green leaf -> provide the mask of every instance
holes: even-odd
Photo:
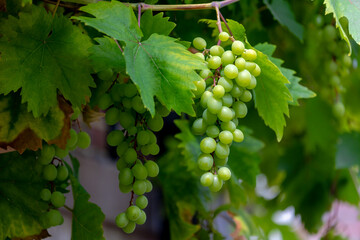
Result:
[[[129,42],[125,49],[125,57],[127,65],[127,70],[132,80],[138,87],[144,104],[153,116],[155,113],[155,108],[154,95],[158,98],[160,102],[168,108],[173,110],[180,115],[183,112],[194,116],[194,111],[192,107],[193,101],[193,95],[192,91],[195,87],[193,82],[199,80],[200,76],[194,70],[204,68],[205,64],[197,57],[193,54],[189,52],[180,44],[175,42],[176,39],[165,36],[159,35],[155,33],[150,36],[147,40],[138,44],[134,42]]]
[[[87,51],[91,44],[89,37],[81,33],[80,29],[74,26],[70,20],[64,16],[55,16],[54,18],[43,8],[33,5],[29,13],[20,13],[19,19],[9,16],[9,19],[3,22],[0,26],[0,31],[4,35],[0,40],[0,50],[1,54],[0,63],[0,94],[3,93],[7,94],[12,91],[16,91],[21,88],[22,102],[28,102],[28,111],[32,111],[35,117],[47,114],[51,107],[57,105],[57,89],[68,100],[75,106],[79,107],[86,102],[86,97],[91,95],[89,86],[94,86],[90,73],[90,69],[87,63],[88,52]]]
[[[266,5],[274,17],[281,25],[285,26],[298,38],[302,41],[303,41],[304,34],[304,30],[303,26],[296,21],[293,11],[292,11],[288,2],[284,0],[263,0]]]
[[[336,25],[340,32],[341,37],[346,41],[348,45],[350,50],[351,55],[351,44],[349,38],[346,33],[346,29],[340,24],[340,19],[344,17],[348,19],[348,25],[349,29],[348,30],[350,34],[357,43],[360,44],[360,27],[359,23],[360,15],[360,6],[358,2],[354,2],[349,0],[344,1],[332,0],[325,0],[324,3],[326,5],[326,9],[325,14],[333,13],[333,15],[336,21]]]
[[[175,27],[177,25],[174,23],[169,21],[169,17],[163,17],[163,12],[159,13],[154,16],[151,10],[147,10],[142,14],[141,19],[141,29],[144,35],[143,40],[149,39],[148,38],[152,35],[150,34],[156,33],[160,35],[163,35],[168,36]]]
[[[97,0],[61,0],[64,2],[68,2],[82,4],[88,4],[97,2]]]
[[[28,113],[26,104],[22,104],[20,95],[17,92],[6,96],[0,95],[0,145],[6,145],[6,143],[10,143],[17,139],[18,136],[26,131],[32,131],[37,137],[46,141],[50,141],[60,136],[64,123],[64,114],[58,106],[52,107],[46,115],[38,118],[35,118],[32,113]],[[33,138],[33,135],[22,135],[23,141],[37,141]]]
[[[238,179],[234,176],[232,176],[232,177],[227,183],[227,188],[229,192],[230,201],[231,205],[237,208],[239,208],[240,204],[245,204],[247,201],[247,197],[246,193],[244,189],[240,184]]]
[[[100,44],[92,46],[89,50],[90,55],[89,58],[92,64],[95,71],[96,72],[107,70],[108,68],[112,68],[116,72],[125,72],[125,60],[123,55],[120,49],[114,40],[106,36],[102,38],[95,38],[94,40]]]
[[[13,153],[0,154],[0,225],[0,239],[12,238],[23,238],[39,234],[45,227],[41,220],[41,215],[46,212],[48,208],[48,204],[40,199],[40,191],[46,186],[46,182],[42,178],[42,167],[36,163],[36,156],[34,152],[26,152],[21,155],[16,152],[12,152]]]
[[[246,39],[245,29],[244,26],[236,21],[230,19],[226,19],[229,27],[230,28],[233,35],[236,40],[239,40],[244,42]],[[216,24],[217,21],[216,20],[206,19],[200,19],[199,22],[206,23],[211,28],[213,28],[213,31],[212,36],[217,38],[219,34],[218,28]],[[226,26],[223,22],[221,22],[222,30],[229,33],[229,32]]]
[[[351,132],[353,133],[347,133],[343,134],[339,137],[337,145],[336,162],[336,168],[338,169],[345,168],[349,168],[353,166],[360,166],[360,133],[356,132]]]
[[[356,175],[352,170],[346,169],[342,169],[337,172],[338,176],[337,177],[338,179],[336,187],[336,197],[340,200],[347,202],[356,206],[357,206],[360,200],[359,194],[357,188],[358,184],[358,179]]]
[[[95,17],[78,16],[72,17],[83,22],[87,25],[93,27],[109,36],[119,40],[127,42],[134,41],[140,41],[140,39],[143,35],[138,25],[137,20],[131,7],[127,7],[122,3],[117,1],[113,1],[109,2],[102,1],[100,2],[81,7],[80,10],[90,14]]]
[[[72,225],[72,239],[104,240],[102,224],[105,219],[105,215],[101,211],[100,207],[93,203],[89,202],[90,196],[82,186],[79,181],[76,175],[70,174],[69,176],[71,183],[74,201],[74,205],[72,213],[73,214]],[[70,157],[74,165],[74,170],[75,174],[77,173],[78,163],[77,159]]]

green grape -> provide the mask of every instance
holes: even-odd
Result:
[[[247,49],[243,52],[242,57],[247,61],[252,61],[256,60],[257,56],[256,50],[255,52],[253,49]]]
[[[41,199],[44,201],[49,201],[51,198],[51,191],[48,189],[45,188],[41,190],[40,195]]]
[[[352,66],[352,61],[351,57],[345,54],[346,55],[343,55],[342,59],[343,65],[344,63],[344,66],[348,68]]]
[[[126,233],[129,234],[134,232],[136,228],[136,223],[134,222],[129,222],[127,226],[121,229]]]
[[[231,132],[233,132],[236,128],[236,126],[234,122],[230,121],[228,122],[222,122],[221,125],[221,129],[223,130],[227,130]]]
[[[199,118],[194,121],[192,126],[192,130],[195,135],[203,135],[205,132],[207,128],[207,124],[205,122],[203,118]]]
[[[134,127],[131,127],[127,130],[129,135],[131,136],[135,136],[136,135],[138,130],[136,126],[132,126]]]
[[[340,85],[341,81],[339,76],[335,75],[333,75],[332,77],[331,75],[330,83],[335,86]]]
[[[234,85],[233,88],[230,93],[232,97],[237,98],[238,98],[243,94],[244,90],[244,89],[236,85]]]
[[[236,82],[239,87],[246,87],[250,84],[251,80],[251,75],[249,71],[245,69],[245,70],[240,71],[235,79]]]
[[[53,146],[49,145],[44,145],[42,149],[41,153],[38,160],[42,165],[46,165],[50,164],[53,159],[55,155],[55,148]]]
[[[135,126],[135,119],[131,113],[127,112],[121,112],[120,111],[118,120],[121,126],[126,129],[130,129],[130,128]]]
[[[229,37],[230,37],[228,33],[226,32],[221,32],[218,37],[219,37],[219,40],[223,42],[227,41],[228,39],[229,41]]]
[[[218,85],[222,86],[224,88],[225,92],[230,92],[233,88],[233,82],[232,80],[225,77],[220,77],[218,81]]]
[[[223,66],[227,66],[226,65],[234,63],[235,59],[235,57],[233,53],[231,52],[233,51],[228,50],[224,52],[221,57],[221,61],[223,65]]]
[[[211,113],[206,109],[205,109],[202,115],[202,118],[204,122],[208,125],[210,125],[215,124],[217,120],[217,116],[216,115]]]
[[[227,122],[231,121],[234,117],[234,115],[230,108],[225,106],[223,106],[220,111],[217,115],[219,119],[223,122]]]
[[[135,164],[133,168],[131,169],[133,174],[136,179],[138,179],[143,180],[147,178],[148,174],[147,170],[144,165],[140,163],[136,163],[138,164]]]
[[[131,98],[135,96],[136,95],[138,91],[135,85],[130,83],[126,84],[124,87],[124,91],[125,95],[127,98]]]
[[[45,180],[50,181],[54,181],[56,179],[57,175],[57,170],[55,166],[51,164],[46,166],[45,165],[43,172],[43,176]]]
[[[251,80],[249,86],[248,84],[247,89],[254,89],[256,87],[257,83],[257,81],[255,77],[253,76],[251,76]]]
[[[145,181],[143,180],[135,180],[134,184],[133,185],[133,190],[136,195],[142,195],[146,192],[147,188],[147,185]]]
[[[213,76],[213,74],[210,69],[203,69],[205,70],[200,70],[202,71],[198,74],[202,77],[201,78],[205,79],[211,76]]]
[[[148,144],[150,140],[150,136],[148,131],[144,130],[142,131],[141,131],[137,134],[136,139],[138,144],[140,145],[144,145]]]
[[[245,47],[243,43],[243,42],[237,40],[233,42],[231,48],[232,52],[236,55],[241,55],[244,51]]]
[[[148,180],[145,180],[146,186],[146,192],[148,193],[152,191],[153,187],[152,183]]]
[[[148,174],[149,177],[156,177],[159,173],[159,167],[157,163],[153,161],[148,161],[143,165],[146,167]]]
[[[141,212],[140,217],[136,220],[136,224],[141,225],[143,225],[146,221],[147,217],[146,219],[146,214],[142,209]]]
[[[256,64],[255,68],[251,73],[254,77],[258,77],[260,75],[261,71],[260,67]]]
[[[207,105],[208,100],[212,97],[213,97],[213,93],[207,90],[206,90],[201,97],[201,98],[200,102],[201,106],[205,108]]]
[[[201,170],[206,171],[210,170],[212,168],[213,164],[213,157],[209,154],[202,153],[198,158],[197,160],[198,166]]]
[[[133,190],[133,186],[131,184],[129,185],[124,185],[120,183],[119,184],[119,188],[122,193],[128,193],[132,191]]]
[[[225,91],[224,87],[220,85],[216,85],[213,89],[212,91],[213,93],[213,97],[219,99],[223,97],[225,93]]]
[[[113,104],[112,100],[109,94],[106,93],[102,95],[99,100],[98,105],[100,109],[105,110]]]
[[[327,25],[327,27],[326,25],[323,31],[324,31],[324,39],[329,41],[329,42],[334,40],[334,38],[335,40],[337,35],[335,27],[331,25]]]
[[[129,168],[125,168],[121,169],[118,176],[119,180],[119,183],[123,185],[128,185],[132,184],[134,180],[134,176],[133,171]]]
[[[150,155],[151,149],[150,148],[150,144],[144,146],[142,146],[140,150],[141,150],[141,153],[145,156]]]
[[[128,148],[128,143],[126,142],[121,142],[120,145],[117,146],[116,151],[118,156],[120,157],[125,153]]]
[[[124,228],[125,227],[128,225],[129,221],[127,217],[125,212],[118,214],[115,219],[115,221],[116,225],[120,228]]]
[[[60,158],[62,159],[66,157],[68,154],[68,150],[66,149],[62,149],[56,146],[55,147],[55,155]]]
[[[56,191],[52,193],[51,198],[51,202],[54,207],[58,208],[64,206],[65,202],[65,197],[63,193]]]
[[[343,117],[345,114],[345,108],[344,104],[340,101],[339,101],[335,103],[333,107],[333,112],[336,117],[339,118]]]
[[[238,118],[235,117],[235,118],[230,121],[234,122],[236,127],[238,126],[239,122]],[[234,112],[235,115],[235,111],[232,109]]]
[[[51,209],[45,214],[46,224],[48,224],[50,226],[54,226],[61,225],[64,221],[63,217],[59,211],[57,210]]]
[[[115,107],[113,107],[111,108],[106,111],[105,118],[106,124],[111,125],[113,125],[117,123],[119,119],[120,115],[120,110]]]
[[[204,39],[200,37],[196,37],[196,39],[195,37],[193,41],[193,45],[196,49],[200,50],[204,50],[205,49],[207,44],[205,40]]]
[[[74,107],[73,109],[73,113],[70,118],[72,120],[76,120],[79,116],[81,114],[81,110],[77,107]]]
[[[125,152],[123,156],[125,161],[129,164],[133,164],[137,159],[137,155],[136,150],[132,148],[128,148]]]
[[[118,160],[116,164],[117,169],[120,171],[123,169],[127,167],[127,163],[122,159],[121,158],[119,159]]]
[[[69,173],[67,167],[65,166],[59,166],[57,170],[57,180],[61,181],[65,181],[68,177]]]
[[[235,66],[237,67],[239,71],[243,71],[245,69],[246,63],[245,59],[240,57],[241,58],[237,58],[235,62]]]
[[[157,139],[156,136],[152,131],[148,130],[147,131],[149,135],[149,141],[150,145],[152,143],[157,143]]]
[[[208,61],[208,67],[211,69],[216,69],[220,67],[221,65],[222,59],[218,56],[213,56],[209,58]]]
[[[133,107],[132,102],[132,98],[128,98],[126,97],[122,99],[122,103],[125,108],[127,109],[131,109]]]
[[[108,145],[112,146],[116,146],[120,144],[124,139],[124,135],[122,131],[118,130],[115,130],[111,131],[107,136],[107,140],[106,138]]]
[[[159,115],[157,114],[153,117],[155,118],[150,118],[147,123],[148,127],[153,131],[156,132],[160,131],[163,127],[164,123],[163,118]]]
[[[215,192],[221,191],[219,190],[221,189],[223,184],[223,180],[219,179],[220,178],[216,175],[215,174],[212,185],[209,187],[210,191]]]
[[[233,104],[232,109],[234,109],[235,113],[235,117],[238,118],[244,118],[247,114],[247,110],[248,112],[246,104],[241,101],[238,101]]]
[[[83,131],[82,131],[78,133],[78,139],[77,144],[79,148],[85,149],[89,147],[91,143],[91,139],[88,133]]]
[[[215,114],[219,113],[221,111],[222,105],[222,101],[223,100],[212,97],[210,97],[207,102],[207,109],[210,113]]]
[[[77,133],[74,129],[70,129],[69,134],[70,132],[70,139],[68,139],[67,143],[67,147],[72,148],[76,146],[77,145],[78,137]]]
[[[207,153],[211,153],[215,151],[216,147],[216,142],[213,138],[209,137],[205,137],[200,143],[200,148],[202,152]]]
[[[235,129],[232,134],[233,134],[233,140],[236,142],[242,142],[244,139],[244,135],[242,131],[238,129]]]
[[[246,90],[245,90],[242,96],[240,96],[240,100],[244,102],[248,102],[251,101],[252,97],[252,95],[250,91]]]
[[[202,53],[198,52],[194,54],[202,60],[205,60],[205,57]]]
[[[126,215],[128,219],[129,220],[133,222],[137,220],[140,216],[141,210],[138,206],[134,205],[131,206],[130,205],[126,211]]]
[[[228,157],[224,158],[220,158],[215,155],[214,156],[214,161],[216,166],[222,166],[226,165],[226,164],[228,161]]]
[[[218,137],[219,133],[220,133],[219,129],[216,125],[212,125],[208,127],[206,131],[207,136],[212,137],[210,138],[214,138]]]
[[[122,98],[124,95],[124,85],[118,84],[114,84],[116,85],[113,85],[110,91],[110,95],[113,102],[120,103],[122,99]]]
[[[111,80],[111,79],[113,75],[113,70],[111,68],[107,68],[107,69],[101,71],[97,73],[98,77],[102,80],[106,81]]]
[[[223,96],[222,101],[222,105],[227,107],[231,107],[233,103],[233,96],[232,98],[231,94],[227,93]]]
[[[219,139],[222,143],[227,144],[231,144],[233,140],[233,134],[229,131],[225,130],[225,131],[220,132],[219,137]]]
[[[224,49],[220,46],[219,45],[215,45],[211,47],[210,50],[210,55],[213,56],[219,56],[219,57],[224,53]]]
[[[205,173],[201,176],[200,181],[201,185],[205,187],[209,187],[213,184],[214,176],[211,172],[207,172]]]
[[[222,167],[218,170],[217,174],[218,172],[218,176],[221,180],[226,181],[230,179],[231,177],[231,171],[226,167]]]
[[[256,67],[256,63],[252,62],[246,62],[245,64],[245,68],[250,72],[252,72]]]
[[[238,73],[238,69],[235,65],[231,64],[228,64],[224,69],[224,73],[227,78],[231,79],[235,79],[238,75],[239,71]]]
[[[131,103],[132,108],[137,112],[141,114],[146,112],[146,109],[142,101],[140,96],[136,96],[132,98]]]
[[[145,209],[148,205],[148,200],[146,196],[142,195],[140,196],[138,196],[136,200],[136,205],[141,209]]]
[[[167,117],[170,113],[171,111],[167,109],[164,105],[160,104],[158,104],[156,108],[156,112],[162,117]]]
[[[159,153],[160,149],[159,145],[155,143],[153,143],[145,146],[148,148],[149,154],[153,155],[157,155]]]
[[[220,158],[224,158],[228,157],[228,156],[230,152],[229,147],[228,145],[221,142],[219,142],[216,144],[215,155],[218,156]]]
[[[196,90],[194,92],[195,96],[201,96],[205,90],[206,86],[206,83],[204,79],[200,79],[202,80],[196,81],[194,83],[196,87]]]

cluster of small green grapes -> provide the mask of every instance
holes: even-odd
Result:
[[[252,98],[250,90],[256,87],[257,82],[255,77],[259,76],[261,71],[260,68],[254,61],[257,57],[256,51],[250,49],[246,49],[243,42],[236,40],[232,42],[231,49],[226,51],[219,45],[214,45],[210,49],[206,49],[206,41],[202,38],[198,37],[193,40],[194,47],[203,52],[194,54],[207,61],[208,69],[203,70],[199,73],[203,79],[195,83],[196,89],[194,92],[196,99],[196,103],[201,110],[202,116],[194,121],[192,127],[194,134],[201,135],[207,134],[200,143],[201,154],[198,158],[198,165],[201,170],[206,171],[201,177],[200,181],[202,185],[208,187],[211,191],[216,192],[222,188],[223,182],[231,178],[231,171],[225,166],[227,162],[232,142],[242,142],[244,138],[242,131],[237,128],[240,118],[244,118],[247,114],[247,107],[245,102],[249,102]],[[230,35],[223,31],[219,36],[220,41],[227,41]]]
[[[154,133],[161,130],[164,124],[163,119],[171,112],[158,102],[156,106],[156,113],[153,119],[144,106],[136,86],[130,82],[126,83],[117,83],[113,85],[109,92],[105,94],[100,98],[98,106],[103,110],[106,110],[105,120],[108,125],[113,125],[119,123],[123,129],[111,131],[107,136],[107,142],[110,146],[117,147],[116,151],[119,158],[117,162],[117,167],[119,171],[119,189],[124,193],[131,193],[130,205],[125,212],[120,213],[115,220],[118,227],[122,228],[125,233],[132,233],[135,229],[137,224],[144,224],[146,220],[146,215],[143,209],[148,205],[148,201],[144,194],[150,192],[153,188],[152,183],[146,178],[158,176],[159,168],[156,162],[149,160],[150,155],[157,155],[160,149],[157,143],[157,139]],[[134,194],[138,196],[134,205]]]
[[[63,193],[67,191],[66,189],[68,185],[68,178],[69,172],[62,159],[68,155],[68,151],[77,147],[86,148],[90,145],[90,137],[87,133],[82,131],[77,134],[75,130],[71,128],[70,133],[70,138],[67,142],[67,146],[65,150],[53,145],[44,145],[38,158],[38,163],[43,166],[43,178],[50,183],[40,192],[40,198],[44,201],[49,203],[49,210],[42,216],[44,224],[45,224],[49,227],[60,225],[62,224],[64,220],[61,214],[57,209],[64,206],[65,202],[65,197]]]

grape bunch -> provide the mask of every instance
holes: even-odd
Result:
[[[244,138],[243,132],[237,128],[240,119],[247,115],[247,109],[246,102],[249,102],[252,98],[251,90],[255,88],[257,83],[256,77],[260,75],[261,69],[254,61],[257,57],[257,53],[252,49],[245,49],[244,43],[233,39],[230,50],[225,50],[221,45],[215,45],[206,50],[207,42],[202,38],[198,37],[193,40],[193,45],[196,49],[202,51],[195,54],[207,62],[208,69],[203,70],[199,73],[203,80],[195,81],[196,89],[194,92],[195,96],[195,103],[200,111],[199,117],[192,123],[192,130],[195,135],[205,135],[200,144],[201,153],[197,161],[199,168],[204,171],[200,179],[202,185],[208,187],[211,191],[216,192],[222,188],[223,182],[231,179],[231,171],[225,166],[227,162],[232,142],[242,142]],[[226,31],[219,34],[219,40],[223,42],[229,40],[229,35]]]
[[[153,156],[158,154],[160,150],[155,133],[159,131],[163,128],[164,123],[163,118],[171,112],[159,102],[156,103],[156,113],[153,118],[145,107],[140,96],[136,86],[131,81],[120,83],[115,83],[109,91],[100,97],[98,105],[102,110],[106,110],[105,120],[108,125],[114,125],[119,123],[122,129],[113,130],[107,136],[107,143],[111,146],[116,147],[116,151],[119,158],[117,164],[120,191],[124,193],[131,193],[131,197],[130,204],[126,211],[121,213],[116,217],[115,221],[118,227],[122,228],[125,233],[131,233],[136,229],[136,224],[141,225],[145,223],[146,217],[144,210],[148,204],[148,200],[144,194],[152,191],[152,183],[146,178],[158,176],[159,168],[156,162],[152,160]],[[137,195],[135,202],[134,201],[135,195]]]

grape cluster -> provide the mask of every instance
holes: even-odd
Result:
[[[122,228],[125,233],[132,233],[135,229],[137,224],[144,224],[146,220],[146,215],[143,209],[148,205],[148,201],[144,194],[152,191],[152,183],[146,178],[158,176],[159,168],[156,162],[150,159],[160,151],[156,136],[154,132],[160,131],[164,126],[163,118],[171,112],[158,102],[156,105],[156,113],[153,118],[145,107],[140,96],[136,86],[130,82],[125,83],[117,83],[113,85],[109,92],[101,96],[98,105],[101,109],[106,110],[105,120],[108,125],[113,125],[119,123],[123,129],[111,131],[107,136],[107,141],[108,145],[115,147],[118,156],[117,167],[119,171],[119,188],[122,193],[131,193],[130,205],[125,212],[120,213],[115,220],[118,227]],[[134,195],[138,196],[134,204]]]
[[[68,155],[69,150],[73,150],[77,147],[86,148],[90,145],[90,137],[87,133],[82,131],[78,133],[72,128],[70,131],[70,138],[68,139],[66,149],[62,149],[53,145],[44,145],[38,159],[38,163],[43,166],[43,178],[50,183],[40,191],[40,198],[44,201],[49,203],[49,209],[43,216],[43,221],[50,227],[60,225],[62,224],[64,220],[61,214],[57,209],[64,206],[65,202],[65,197],[63,193],[69,184],[67,183],[69,172],[62,159]]]
[[[236,40],[232,42],[231,49],[225,50],[221,45],[214,45],[210,49],[206,49],[206,41],[202,38],[198,37],[193,40],[193,46],[202,52],[194,53],[207,62],[208,69],[202,70],[200,73],[202,80],[195,82],[196,88],[194,92],[196,99],[197,108],[200,109],[201,116],[194,121],[192,125],[192,131],[197,135],[207,135],[200,142],[201,153],[197,160],[198,166],[201,170],[205,171],[200,179],[202,185],[208,187],[211,191],[216,192],[222,188],[223,182],[231,179],[231,171],[225,166],[227,162],[232,142],[242,142],[244,138],[243,132],[237,128],[240,119],[247,115],[247,107],[245,103],[250,101],[252,98],[251,90],[255,88],[257,83],[256,77],[260,75],[261,69],[254,61],[257,57],[257,53],[252,49],[246,49],[243,42]],[[229,34],[222,31],[219,35],[219,41],[227,41],[229,38]]]

